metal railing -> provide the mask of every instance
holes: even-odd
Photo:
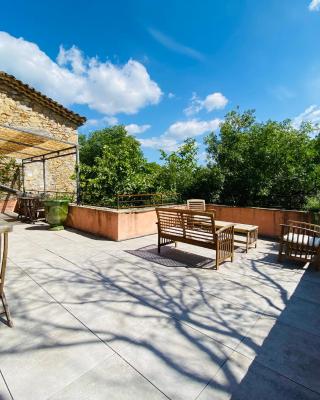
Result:
[[[64,197],[69,198],[70,198],[70,200],[74,201],[76,197],[76,193],[75,192],[63,191],[58,191],[46,190],[45,192],[40,190],[36,190],[30,189],[32,190],[26,190],[25,194],[31,194],[38,197],[43,198],[49,198],[56,199]]]
[[[111,207],[119,209],[132,208],[157,207],[157,206],[170,205],[177,204],[181,202],[179,194],[175,193],[143,193],[141,194],[118,194],[115,200],[115,204],[111,205]]]

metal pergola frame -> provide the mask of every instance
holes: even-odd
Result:
[[[53,138],[46,132],[34,131],[23,128],[0,124],[0,131],[1,133],[1,128],[7,132],[10,137],[10,133],[16,133],[13,138],[7,137],[6,138],[0,137],[0,155],[17,159],[21,159],[22,177],[22,184],[23,192],[25,192],[25,165],[33,163],[42,163],[43,187],[44,193],[47,193],[46,180],[46,161],[53,159],[74,155],[76,156],[76,194],[77,204],[80,204],[80,188],[79,153],[79,145],[71,142]],[[29,136],[30,142],[19,139],[19,134],[24,137]],[[30,149],[36,149],[36,152],[40,151],[41,154],[34,154],[30,153]],[[55,144],[58,148],[54,150]],[[51,145],[46,146],[46,142]],[[11,150],[9,146],[13,146]]]

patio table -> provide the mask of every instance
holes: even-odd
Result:
[[[234,227],[234,231],[235,233],[240,235],[241,236],[239,237],[235,237],[234,242],[239,243],[245,244],[246,246],[246,253],[250,247],[250,246],[254,245],[254,247],[257,247],[258,233],[258,226],[245,224],[235,223]],[[218,229],[225,226],[230,224],[231,222],[216,220],[215,223],[216,228]],[[244,236],[244,239],[240,237]]]
[[[23,218],[30,221],[32,224],[37,218],[37,210],[39,202],[39,199],[35,197],[25,196],[21,196],[23,197],[19,197],[19,213],[18,217]]]

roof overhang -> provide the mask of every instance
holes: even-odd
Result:
[[[3,71],[0,71],[0,84],[7,86],[24,96],[25,96],[32,100],[32,103],[36,103],[40,104],[56,113],[61,116],[67,121],[71,122],[78,127],[84,124],[86,120],[86,118],[66,108],[54,100],[50,98],[28,85],[17,79],[13,76],[8,74]]]
[[[0,125],[0,156],[8,157],[18,159],[25,161],[33,161],[54,158],[61,155],[67,155],[68,151],[72,150],[74,155],[78,145],[69,141],[59,140],[54,138],[47,132],[36,129],[24,128],[7,125]]]

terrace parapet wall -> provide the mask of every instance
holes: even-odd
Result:
[[[305,211],[266,208],[250,207],[237,207],[213,204],[208,204],[206,208],[209,211],[215,209],[216,220],[223,220],[229,222],[234,222],[259,226],[259,234],[266,237],[275,238],[279,237],[281,230],[280,224],[286,224],[289,220],[309,222],[310,220],[310,214]]]
[[[70,205],[67,226],[89,233],[107,238],[111,240],[119,241],[157,233],[157,228],[156,224],[157,220],[155,208],[116,210],[102,207]],[[288,220],[309,221],[310,217],[308,213],[303,211],[254,208],[231,207],[212,204],[207,204],[207,211],[215,210],[217,220],[221,220],[238,223],[250,224],[259,226],[259,235],[271,238],[277,238],[280,234],[280,224],[288,222]],[[172,207],[184,207],[180,205]]]

